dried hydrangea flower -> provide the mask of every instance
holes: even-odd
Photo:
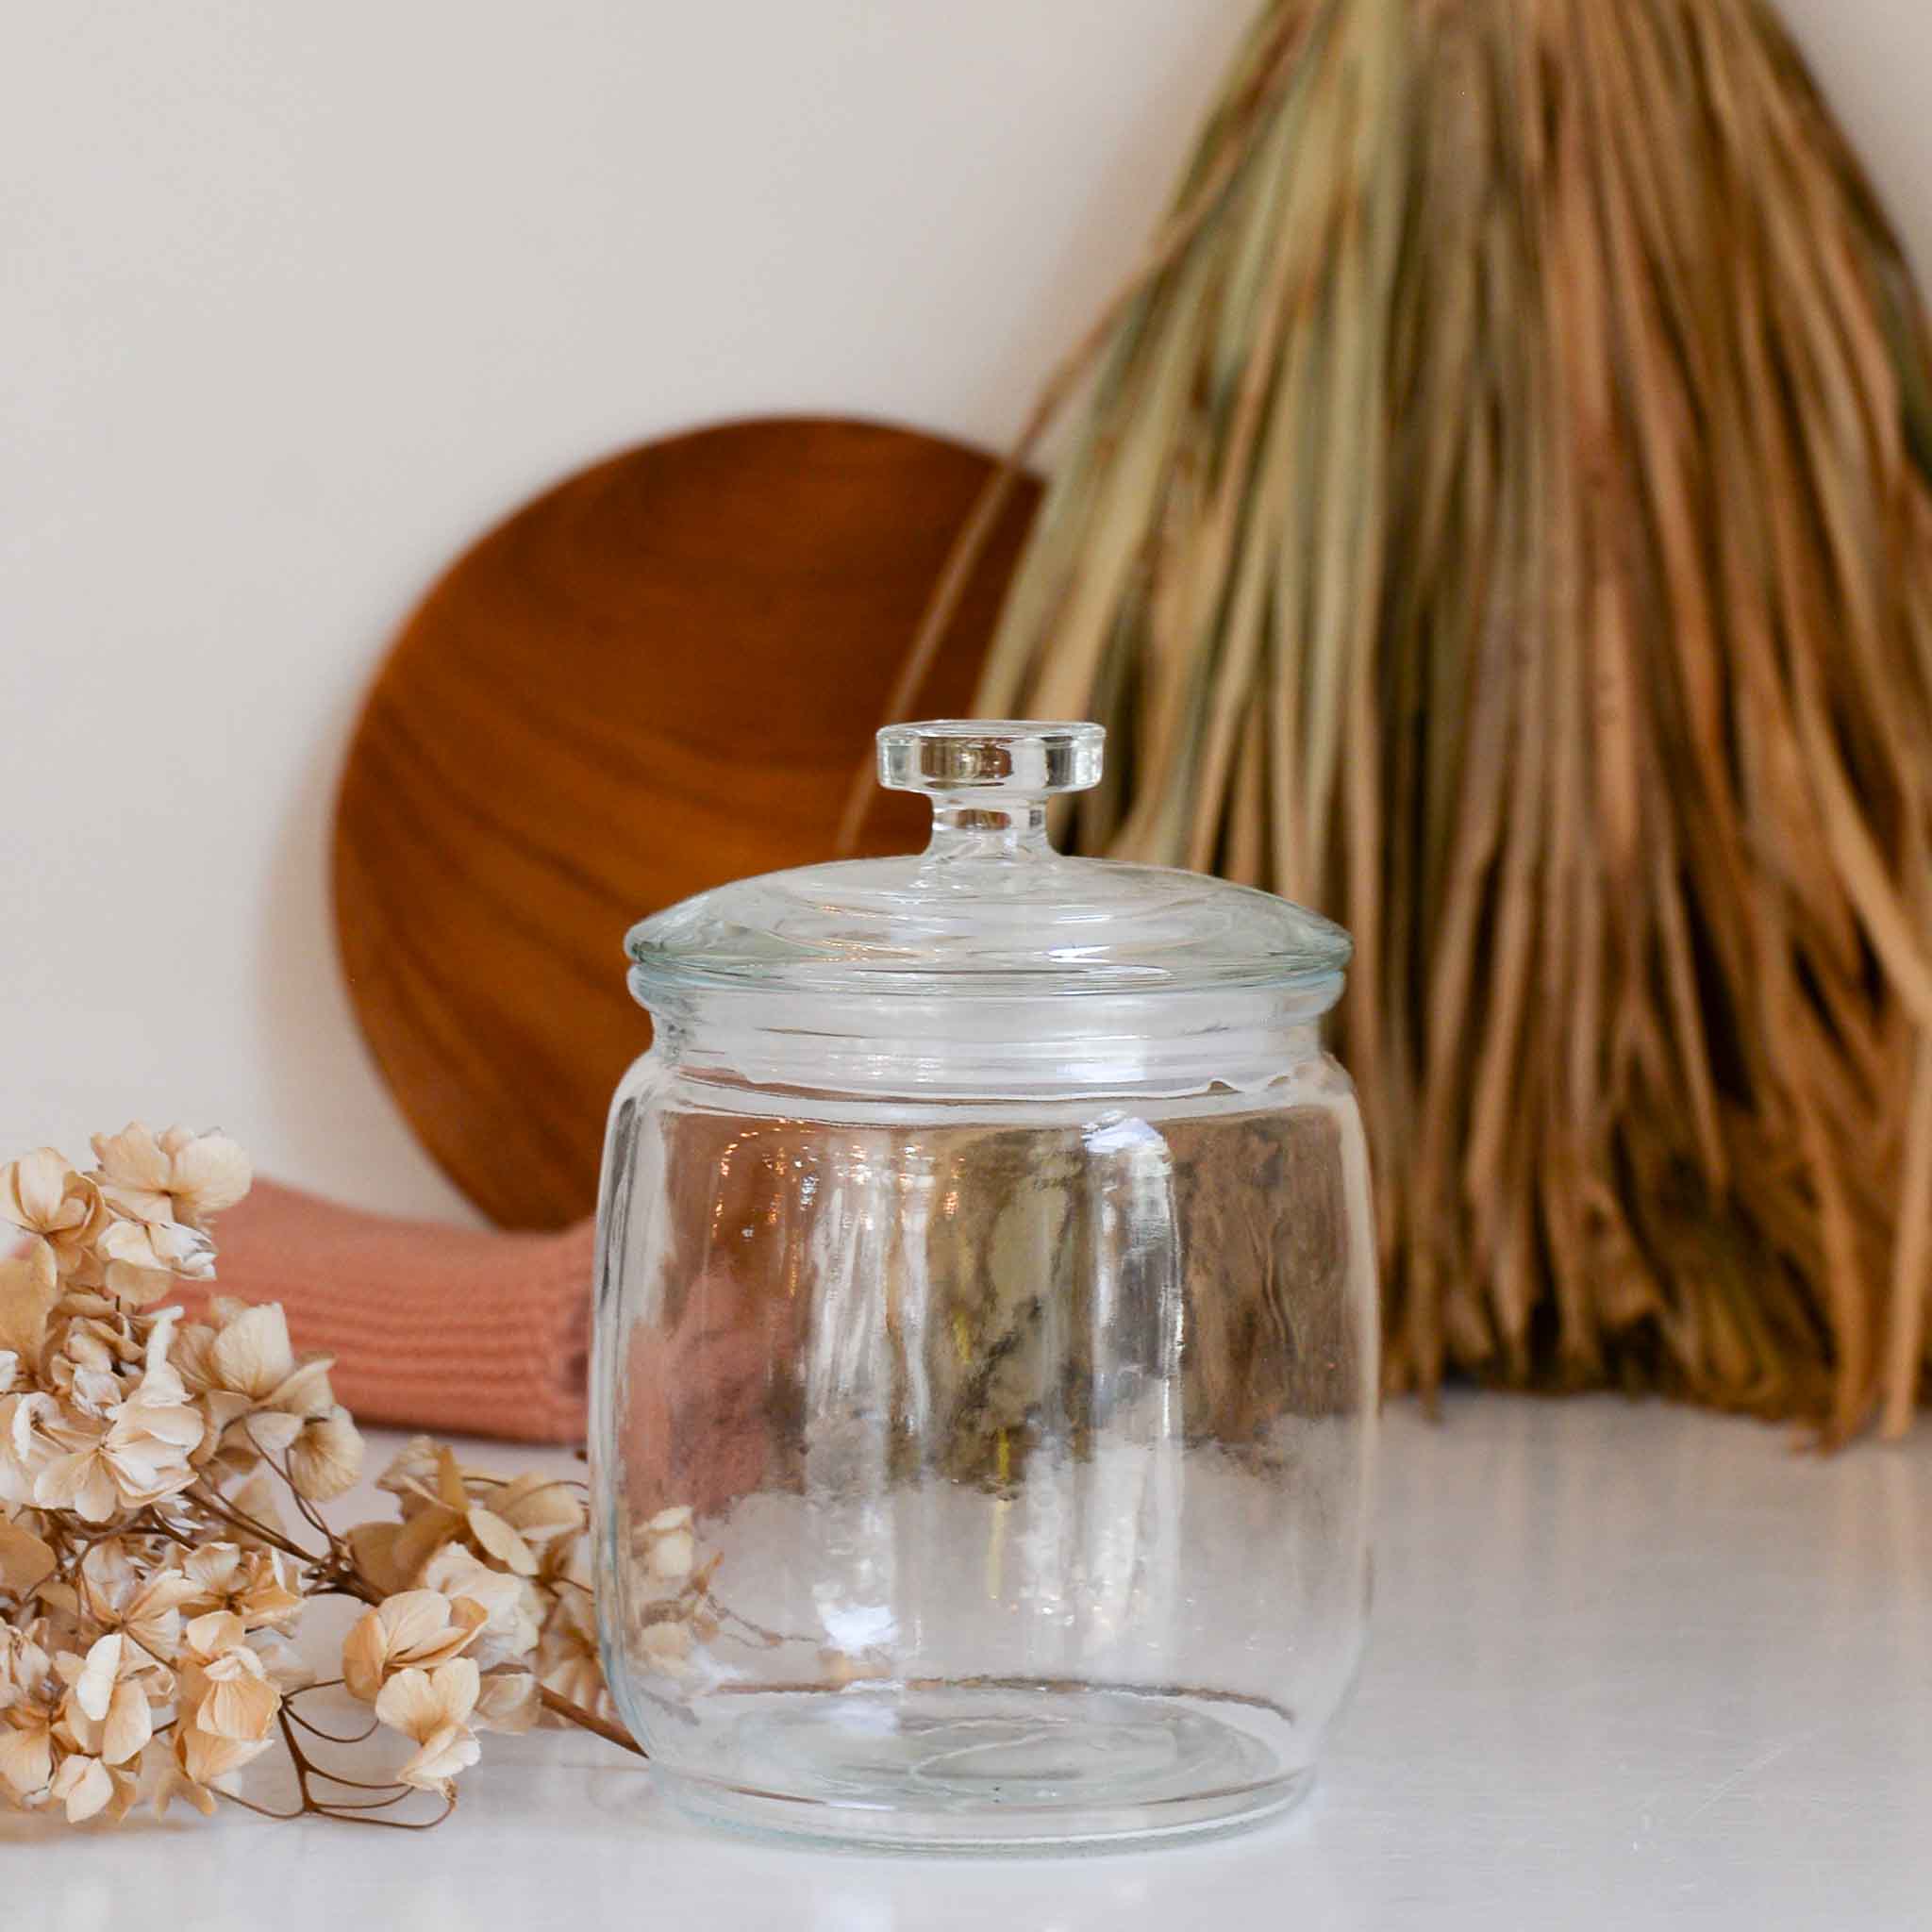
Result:
[[[478,1732],[529,1729],[545,1712],[627,1742],[608,1717],[591,1612],[581,1483],[465,1469],[449,1449],[419,1438],[383,1478],[401,1504],[402,1521],[332,1531],[314,1507],[357,1481],[363,1443],[330,1386],[328,1359],[296,1355],[280,1308],[219,1298],[192,1322],[165,1303],[177,1283],[208,1277],[216,1254],[208,1221],[246,1191],[248,1163],[232,1142],[175,1128],[158,1137],[138,1124],[95,1142],[98,1168],[83,1175],[48,1149],[0,1168],[0,1247],[16,1230],[23,1242],[0,1259],[0,1799],[76,1821],[124,1815],[146,1781],[158,1811],[179,1797],[205,1815],[234,1790],[241,1771],[280,1742],[297,1778],[297,1815],[362,1816],[307,1756],[290,1701],[313,1688],[286,1647],[310,1600],[344,1594],[370,1606],[344,1643],[344,1680],[415,1747],[391,1790],[397,1799],[423,1790],[454,1804],[450,1780],[476,1757]],[[683,1580],[666,1613],[701,1631],[704,1583],[684,1524],[671,1512],[652,1529],[650,1570],[660,1583]]]
[[[490,1568],[460,1543],[450,1543],[438,1550],[422,1570],[422,1585],[454,1601],[462,1600],[476,1604],[485,1613],[485,1620],[470,1650],[483,1669],[528,1656],[538,1641],[542,1603],[535,1584],[515,1574]]]
[[[80,1558],[78,1603],[90,1619],[104,1629],[120,1631],[150,1656],[172,1657],[180,1640],[184,1606],[191,1606],[195,1593],[194,1582],[178,1572],[148,1567],[135,1557],[123,1538],[108,1538],[92,1544]]]
[[[42,1509],[72,1508],[89,1523],[99,1524],[179,1491],[194,1480],[188,1452],[199,1445],[205,1431],[204,1417],[189,1404],[181,1378],[166,1358],[168,1323],[162,1322],[151,1336],[142,1377],[101,1424],[75,1411],[39,1423],[50,1453],[41,1461],[33,1479],[33,1502]]]
[[[178,1224],[202,1228],[209,1216],[241,1201],[253,1182],[250,1162],[239,1144],[217,1134],[198,1135],[177,1124],[158,1137],[136,1122],[115,1136],[96,1136],[92,1142],[98,1165],[93,1177],[108,1199],[134,1218],[152,1224]]]
[[[68,1694],[62,1705],[61,1722],[75,1749],[99,1758],[106,1766],[120,1766],[140,1753],[153,1734],[152,1694],[165,1698],[174,1692],[174,1680],[121,1632],[101,1636],[81,1658],[65,1652],[56,1658],[56,1673],[68,1682]]]
[[[79,1748],[66,1750],[47,1789],[47,1799],[62,1804],[68,1823],[80,1824],[103,1812],[116,1820],[124,1817],[136,1800],[137,1783],[134,1775],[120,1765]]]
[[[539,1684],[534,1674],[527,1671],[503,1670],[483,1674],[474,1720],[477,1729],[522,1735],[538,1725],[543,1710]]]
[[[0,1168],[0,1219],[34,1237],[58,1275],[69,1278],[90,1273],[91,1249],[109,1220],[109,1209],[94,1184],[75,1172],[54,1149],[44,1148]]]
[[[261,1655],[248,1644],[243,1620],[230,1612],[216,1611],[195,1619],[185,1626],[180,1702],[186,1720],[211,1737],[245,1742],[265,1739],[280,1704],[280,1692],[271,1679]]]
[[[332,1362],[325,1356],[298,1358],[291,1343],[284,1314],[278,1305],[252,1305],[219,1296],[210,1304],[209,1320],[189,1325],[175,1353],[188,1383],[200,1394],[216,1424],[215,1443],[245,1457],[251,1450],[287,1456],[289,1475],[299,1495],[308,1501],[325,1501],[345,1492],[359,1478],[364,1446],[347,1410],[336,1401],[327,1374]]]
[[[396,1774],[399,1782],[415,1788],[447,1792],[450,1779],[478,1759],[479,1746],[468,1721],[476,1705],[480,1681],[475,1660],[460,1657],[427,1670],[412,1666],[399,1671],[384,1684],[375,1701],[376,1717],[416,1741],[420,1749]]]
[[[390,1597],[364,1615],[349,1632],[342,1648],[343,1680],[352,1693],[367,1702],[376,1702],[386,1677],[400,1669],[418,1666],[432,1666],[454,1658],[469,1646],[488,1619],[484,1607],[467,1597],[454,1602],[435,1590],[413,1590]]]
[[[457,1539],[516,1574],[534,1577],[541,1566],[541,1551],[555,1540],[576,1535],[584,1525],[584,1509],[569,1485],[533,1475],[508,1482],[462,1467],[448,1449],[419,1437],[407,1445],[377,1484],[398,1497],[405,1520],[382,1547],[372,1541],[369,1557],[392,1576],[414,1578],[434,1550]]]
[[[691,1573],[695,1558],[692,1509],[689,1505],[665,1509],[637,1526],[633,1541],[644,1575],[659,1581],[681,1581]]]
[[[192,1616],[222,1611],[239,1618],[245,1630],[286,1629],[299,1615],[306,1600],[293,1586],[296,1579],[286,1556],[267,1548],[245,1549],[236,1542],[217,1541],[175,1553],[172,1559],[179,1568],[169,1574],[175,1586],[187,1592],[180,1600],[184,1612]]]
[[[105,1227],[95,1249],[102,1263],[101,1283],[114,1300],[135,1308],[149,1307],[171,1291],[176,1278],[201,1281],[213,1277],[214,1246],[206,1235],[196,1229],[173,1224],[152,1225],[136,1221],[116,1220]]]
[[[536,1657],[537,1676],[546,1689],[578,1706],[602,1715],[613,1707],[603,1674],[599,1639],[591,1594],[587,1590],[560,1591],[543,1626]]]

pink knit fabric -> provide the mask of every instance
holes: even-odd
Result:
[[[272,1182],[258,1181],[248,1198],[218,1219],[219,1277],[211,1292],[284,1305],[295,1348],[334,1356],[333,1386],[358,1420],[535,1441],[581,1441],[584,1433],[594,1227],[588,1222],[548,1236],[466,1230],[358,1211]],[[199,1297],[181,1297],[192,1310]]]

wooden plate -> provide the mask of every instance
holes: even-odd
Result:
[[[636,448],[565,480],[481,539],[433,589],[385,660],[357,727],[338,803],[333,860],[336,926],[354,1007],[383,1074],[425,1144],[473,1202],[508,1227],[557,1227],[591,1210],[608,1095],[650,1030],[624,984],[623,933],[639,917],[725,879],[831,857],[839,815],[951,538],[992,468],[983,453],[904,429],[841,420],[786,419],[741,422]],[[1031,483],[1016,496],[910,716],[962,710],[1038,492]],[[882,792],[860,840],[866,853],[913,849],[924,840],[923,801]]]

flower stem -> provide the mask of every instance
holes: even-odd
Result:
[[[547,1710],[647,1760],[649,1756],[619,1724],[602,1718],[541,1684],[538,1686],[540,1700]]]

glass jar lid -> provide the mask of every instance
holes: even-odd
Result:
[[[627,935],[634,990],[648,1005],[681,989],[760,987],[795,992],[973,996],[1129,994],[1242,988],[1293,988],[1324,1006],[1337,994],[1351,948],[1347,935],[1330,921],[1276,896],[1190,872],[1058,854],[1046,836],[1046,801],[1099,781],[1105,733],[1097,724],[1011,721],[943,721],[889,726],[877,735],[881,783],[933,798],[932,841],[921,855],[826,863],[731,882],[645,919]]]

